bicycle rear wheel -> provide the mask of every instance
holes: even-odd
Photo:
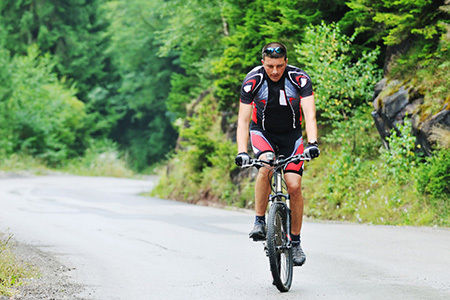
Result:
[[[292,248],[287,246],[289,245],[287,227],[287,208],[284,204],[278,203],[273,203],[269,211],[267,238],[267,247],[271,271],[274,285],[282,292],[287,292],[290,288],[293,276],[293,271]]]

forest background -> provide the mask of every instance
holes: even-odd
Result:
[[[153,193],[159,196],[195,203],[206,202],[248,208],[253,206],[253,172],[240,170],[233,164],[236,153],[235,134],[240,85],[247,72],[260,63],[260,52],[263,45],[276,39],[288,45],[289,63],[304,69],[312,77],[318,115],[321,157],[307,165],[303,181],[306,204],[305,215],[315,218],[384,224],[449,226],[449,190],[450,158],[448,135],[434,144],[432,156],[424,155],[417,146],[408,117],[398,123],[388,140],[390,149],[384,148],[371,116],[374,87],[383,77],[411,84],[424,99],[419,108],[423,118],[450,107],[449,84],[449,1],[445,0],[308,0],[243,1],[239,0],[116,0],[1,0],[0,5],[0,170],[7,171],[26,169],[45,171],[49,169],[87,175],[130,176],[141,173],[159,172],[161,181]]]

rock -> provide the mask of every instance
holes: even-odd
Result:
[[[373,100],[375,100],[382,90],[386,87],[387,79],[388,78],[384,78],[381,80],[375,85],[374,90]]]
[[[384,114],[389,118],[393,118],[407,106],[409,102],[409,95],[407,90],[402,86],[401,86],[399,91],[390,96],[388,96],[383,99],[382,98],[383,106],[381,107],[383,114]]]
[[[433,136],[435,128],[439,128],[444,131],[446,135],[450,135],[450,110],[444,108],[443,110],[421,123],[416,118],[416,122],[412,124],[417,125],[413,129],[417,137],[417,141],[428,155],[431,154],[431,145],[435,142],[439,142],[436,137]]]
[[[436,143],[441,144],[446,144],[450,133],[450,109],[446,107],[438,113],[428,118],[424,121],[421,121],[420,112],[420,105],[425,101],[418,92],[403,85],[398,80],[389,81],[385,78],[375,85],[373,106],[375,110],[371,113],[376,126],[385,147],[390,148],[386,138],[390,135],[391,131],[396,129],[398,133],[397,124],[403,124],[406,118],[411,118],[413,134],[416,136],[417,142],[426,154],[430,156],[432,149],[432,145]],[[439,141],[441,135],[447,141]],[[437,126],[439,129],[439,135],[435,134]]]

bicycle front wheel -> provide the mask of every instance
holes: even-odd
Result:
[[[274,203],[269,210],[267,234],[267,247],[271,271],[274,285],[282,292],[287,292],[290,288],[293,276],[293,268],[292,249],[289,244],[288,236],[287,219],[288,209],[283,203]]]

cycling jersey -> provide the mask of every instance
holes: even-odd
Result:
[[[263,66],[258,66],[249,72],[243,82],[240,94],[240,102],[253,105],[252,122],[260,127],[265,131],[276,133],[281,133],[296,130],[301,130],[301,99],[305,97],[313,95],[311,80],[307,73],[300,69],[287,64],[284,74],[278,82],[273,82],[266,73]]]

